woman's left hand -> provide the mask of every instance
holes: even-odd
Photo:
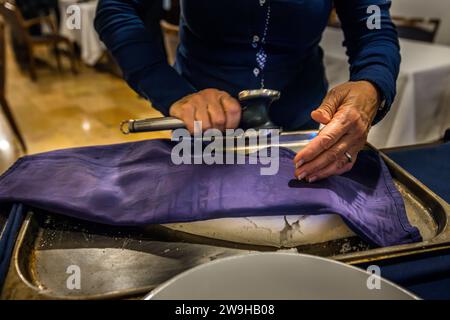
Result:
[[[330,176],[343,174],[352,168],[356,160],[358,153],[364,146],[373,120],[381,103],[381,99],[377,89],[373,84],[367,81],[346,82],[332,89],[325,98],[320,107],[311,113],[312,118],[317,122],[326,125],[312,141],[302,150],[296,156],[294,160],[296,167],[295,175],[300,180],[304,179],[310,183]]]

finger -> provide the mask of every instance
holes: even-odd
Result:
[[[194,133],[195,109],[195,106],[190,103],[186,103],[180,108],[176,108],[176,110],[174,110],[173,115],[174,116],[180,119],[185,123],[186,127],[191,134],[192,136]]]
[[[170,107],[169,112],[170,116],[180,119],[182,118],[182,112],[186,106],[186,102],[182,102],[180,101],[175,103]]]
[[[208,110],[208,108],[206,104],[204,104],[200,106],[196,106],[195,113],[195,121],[201,121],[201,125],[202,131],[205,131],[211,128],[212,128],[210,117]]]
[[[294,160],[294,162],[298,168],[299,167],[310,161],[311,161],[323,152],[329,149],[334,145],[340,140],[342,136],[348,132],[350,128],[350,122],[346,121],[342,119],[346,114],[338,112],[332,120],[327,126],[322,129],[318,136],[311,140],[305,148],[298,152]]]
[[[225,112],[220,102],[215,101],[215,102],[208,104],[208,107],[207,107],[212,127],[217,129],[221,131],[224,131],[226,122],[226,117]]]
[[[341,105],[344,99],[344,95],[343,95],[341,90],[333,89],[328,92],[328,93],[319,107],[311,113],[312,119],[317,122],[323,124],[328,124],[333,118],[340,105]]]
[[[241,116],[241,107],[238,101],[227,94],[226,96],[224,96],[220,99],[222,107],[225,112],[226,118],[225,129],[234,129],[238,127],[240,122]]]
[[[361,145],[361,139],[349,134],[345,134],[338,142],[329,149],[320,154],[320,155],[311,161],[303,165],[296,169],[296,175],[300,180],[308,176],[312,176],[319,171],[335,163],[344,156],[345,152],[351,149],[352,146],[356,145]]]
[[[317,172],[313,175],[306,177],[305,180],[311,183],[336,175],[341,175],[351,170],[356,162],[359,149],[355,148],[347,152],[352,156],[352,160],[350,163],[348,158],[345,155],[336,162]]]

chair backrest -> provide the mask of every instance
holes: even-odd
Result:
[[[9,26],[16,40],[17,40],[21,43],[27,43],[29,39],[29,35],[25,26],[24,20],[20,12],[15,5],[7,1],[0,5],[0,13],[4,18],[5,21]]]
[[[393,15],[392,19],[397,28],[399,37],[407,39],[422,41],[431,43],[434,42],[436,36],[440,26],[440,19],[413,18],[394,16]]]
[[[337,28],[341,28],[341,24],[337,15],[336,10],[337,9],[333,8],[330,14],[328,22],[328,26],[330,27]]]
[[[0,22],[0,96],[5,96],[5,88],[6,82],[5,84],[6,77],[6,73],[5,46],[5,30],[3,22]]]
[[[180,0],[165,0],[166,3],[167,4],[163,6],[163,20],[164,20],[169,23],[174,25],[178,25],[179,24],[180,16],[180,9],[181,11],[180,4]],[[168,8],[166,5],[169,4]]]
[[[161,20],[161,27],[163,35],[165,47],[169,64],[173,65],[175,61],[176,55],[176,51],[180,40],[179,39],[179,27],[176,25],[171,24],[164,20]]]
[[[0,22],[0,142],[3,146],[0,150],[0,173],[4,172],[16,159],[23,155],[26,149],[26,145],[23,142],[22,136],[14,120],[5,96],[6,63],[5,56],[5,39],[4,26],[3,22]]]
[[[427,42],[434,42],[436,36],[439,30],[440,24],[440,19],[412,18],[401,17],[397,16],[393,16],[392,19],[397,28],[398,32],[400,38],[422,41]],[[337,28],[341,28],[341,24],[337,16],[335,9],[334,8],[329,18],[328,25],[330,27]]]

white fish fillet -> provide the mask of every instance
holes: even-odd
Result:
[[[279,216],[217,219],[187,223],[179,223],[164,225],[171,229],[205,237],[246,244],[269,246],[280,248],[288,248],[308,244],[315,244],[348,237],[354,234],[343,221],[339,215],[333,214],[328,214],[324,215],[299,215]]]

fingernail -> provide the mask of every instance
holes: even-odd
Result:
[[[314,176],[308,179],[309,184],[310,183],[312,183],[316,181],[318,179],[316,178],[318,177]]]
[[[298,180],[300,181],[304,179],[307,175],[307,174],[308,173],[304,172],[302,173],[298,176]]]
[[[305,162],[302,158],[301,160],[299,160],[296,164],[296,168],[298,168],[302,166]]]

